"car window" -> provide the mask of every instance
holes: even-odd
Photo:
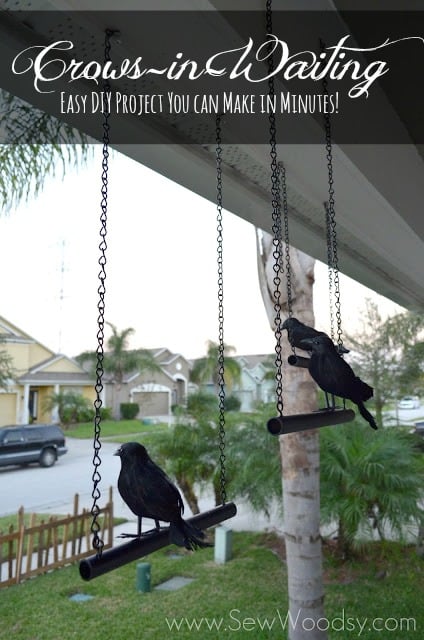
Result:
[[[16,442],[19,442],[23,440],[23,435],[21,430],[8,431],[4,439],[4,444],[8,444]]]
[[[26,431],[26,436],[28,441],[38,441],[41,439],[41,435],[40,431],[35,429],[31,429]]]

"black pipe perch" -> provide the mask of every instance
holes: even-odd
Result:
[[[170,544],[170,535],[169,526],[147,534],[106,551],[99,555],[92,556],[81,561],[79,567],[81,578],[88,581],[152,553],[157,550]],[[201,530],[209,528],[235,516],[237,512],[236,504],[230,502],[185,520],[186,523],[193,527]]]
[[[337,408],[333,410],[326,410],[303,414],[297,414],[289,416],[284,416],[274,417],[268,420],[267,425],[268,430],[271,434],[276,436],[329,426],[346,423],[352,421],[356,415],[352,409]]]
[[[304,357],[292,354],[288,358],[288,362],[291,366],[295,366],[300,368],[304,368],[308,369],[309,367],[309,358]]]
[[[121,445],[115,454],[121,458],[121,468],[118,480],[118,489],[122,498],[138,519],[137,533],[122,534],[121,537],[136,538],[131,542],[112,549],[94,557],[84,560],[80,564],[80,574],[83,579],[88,580],[148,554],[171,543],[193,550],[211,546],[205,539],[204,529],[236,515],[236,506],[232,503],[226,504],[187,520],[182,519],[184,507],[180,492],[161,468],[149,456],[144,446],[136,442],[129,442]],[[142,534],[142,517],[154,520],[156,529]],[[170,522],[169,527],[160,528],[159,521]]]

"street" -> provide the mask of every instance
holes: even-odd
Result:
[[[58,459],[53,467],[43,468],[36,464],[32,464],[26,467],[0,467],[0,483],[2,488],[0,500],[0,515],[16,514],[22,505],[27,513],[64,514],[72,513],[74,495],[78,492],[80,500],[80,510],[84,507],[91,510],[92,502],[92,472],[93,445],[92,440],[82,440],[67,437],[68,453]],[[113,455],[119,445],[115,442],[102,442],[101,455],[102,462],[99,471],[102,478],[100,488],[102,495],[99,506],[104,506],[108,498],[108,487],[113,486],[114,515],[135,522],[136,518],[122,500],[117,489],[117,481],[120,469],[120,459]],[[253,512],[248,505],[237,503],[238,511],[237,516],[227,523],[235,530],[249,530],[282,529],[282,520],[277,504],[268,518],[260,513]],[[214,504],[210,496],[202,494],[199,500],[200,511],[204,511],[213,508]],[[186,507],[185,516],[190,517],[190,509]]]
[[[387,426],[396,426],[397,422],[401,425],[409,425],[414,428],[416,421],[424,421],[424,407],[420,406],[419,408],[415,409],[399,409],[399,408],[384,412],[385,421]]]
[[[91,508],[93,444],[91,440],[82,440],[67,438],[68,453],[58,459],[53,467],[43,468],[36,464],[32,464],[26,467],[0,467],[0,481],[2,489],[0,503],[0,515],[16,513],[21,505],[27,512],[52,513],[66,514],[72,512],[74,495],[78,493],[80,497],[80,507]],[[103,442],[100,454],[103,461],[99,470],[102,478],[100,488],[102,493],[101,506],[107,501],[109,485],[114,488],[115,515],[128,517],[132,515],[122,502],[116,489],[116,485],[120,467],[120,459],[112,455],[118,447],[117,443]]]

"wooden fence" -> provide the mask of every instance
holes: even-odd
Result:
[[[11,525],[7,533],[0,532],[0,588],[20,583],[26,579],[75,562],[85,557],[93,555],[91,526],[92,522],[92,516],[90,510],[84,509],[79,514],[79,497],[77,493],[74,498],[74,507],[73,514],[62,518],[53,516],[36,524],[36,514],[31,514],[28,527],[24,523],[24,507],[19,508],[17,528]],[[112,487],[109,487],[109,500],[104,508],[99,509],[99,516],[98,520],[100,527],[99,535],[104,542],[104,549],[111,548],[113,537],[113,502]]]

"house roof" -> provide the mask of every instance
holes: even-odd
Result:
[[[65,360],[70,363],[82,373],[75,372],[79,375],[86,373],[82,367],[74,360],[63,354],[56,354],[40,362],[35,365],[28,370],[28,374],[34,374],[40,372],[47,369],[52,365],[57,362],[61,360]]]
[[[257,365],[261,365],[268,360],[272,359],[273,354],[251,354],[245,355],[235,356],[235,359],[240,363],[238,364],[243,364],[246,368],[251,369],[257,366]]]
[[[89,374],[84,372],[78,373],[67,372],[63,373],[59,372],[45,372],[37,371],[39,372],[32,373],[28,372],[19,377],[17,381],[21,384],[29,383],[32,384],[36,383],[41,385],[60,384],[69,384],[85,386],[93,385],[93,381]]]
[[[190,362],[182,354],[178,353],[174,353],[170,351],[167,347],[161,347],[163,348],[148,349],[156,359],[163,365],[167,365],[180,358],[184,360],[188,363]]]
[[[146,351],[150,352],[162,368],[162,374],[165,375],[173,381],[175,377],[164,368],[180,358],[189,364],[189,362],[185,357],[178,353],[172,353],[167,347],[162,347],[160,348],[146,349]],[[123,383],[126,384],[135,380],[139,376],[144,373],[137,370],[134,370],[123,375]],[[105,373],[104,377],[104,381],[108,383],[112,382],[113,378],[112,374]]]
[[[47,347],[12,323],[0,315],[0,340],[4,342],[9,342],[32,343],[40,345],[44,349],[53,355],[54,353],[51,349]]]

